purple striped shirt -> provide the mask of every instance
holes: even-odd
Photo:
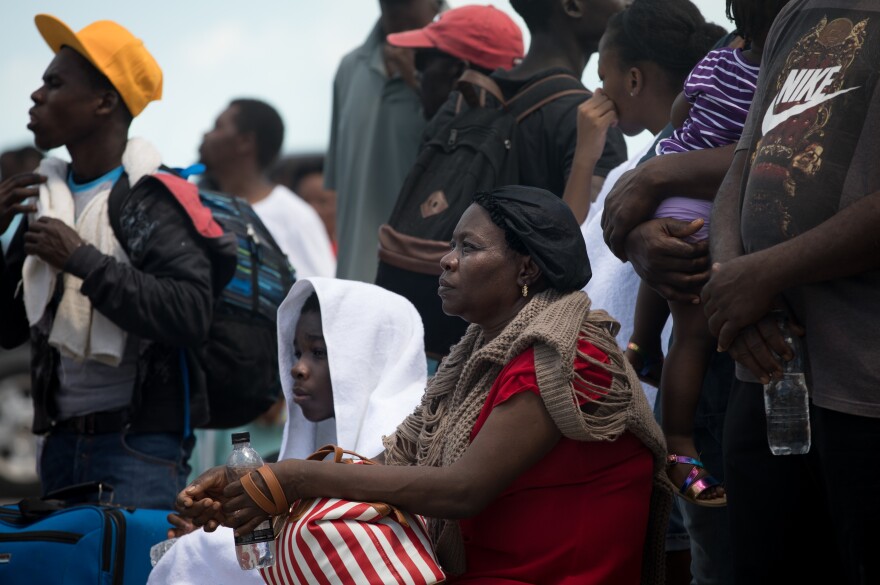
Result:
[[[723,146],[737,142],[740,138],[755,91],[759,67],[746,62],[740,49],[722,48],[711,52],[698,63],[685,81],[684,92],[687,99],[692,105],[687,119],[670,137],[660,141],[657,147],[658,154],[698,150]]]

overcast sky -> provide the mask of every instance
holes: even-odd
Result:
[[[40,11],[59,17],[75,31],[98,19],[117,20],[142,39],[164,70],[164,98],[150,105],[133,123],[132,134],[146,137],[156,145],[170,166],[184,166],[195,161],[202,133],[211,126],[216,115],[235,97],[256,97],[270,102],[281,112],[286,124],[285,152],[322,150],[326,147],[330,117],[332,78],[342,56],[362,43],[378,17],[378,0],[154,0],[150,2],[81,0],[4,1],[0,13],[4,27],[0,47],[0,150],[31,143],[33,137],[26,129],[30,93],[40,85],[40,77],[53,56],[33,24],[33,16]],[[724,16],[724,0],[694,0],[710,21],[732,28]],[[584,76],[585,85],[592,88],[598,85],[593,57]],[[508,11],[525,28],[506,0],[485,1]],[[447,0],[454,7],[474,2]],[[635,148],[645,137],[629,141]]]

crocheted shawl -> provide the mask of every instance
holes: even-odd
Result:
[[[427,388],[420,405],[385,441],[387,465],[449,466],[461,457],[469,445],[469,437],[493,383],[506,364],[529,347],[534,347],[536,375],[541,396],[550,415],[564,436],[577,441],[613,441],[628,431],[638,438],[654,455],[654,483],[642,574],[642,583],[662,583],[664,579],[664,551],[665,533],[673,493],[664,471],[665,442],[636,376],[615,341],[618,324],[604,311],[590,311],[590,299],[581,291],[563,294],[551,290],[536,295],[495,339],[484,345],[481,328],[472,324],[460,342],[453,347]],[[457,520],[429,519],[428,526],[439,558],[446,571],[460,575],[466,567],[463,541]],[[608,372],[612,378],[610,389],[599,387],[582,378],[573,386],[575,352],[594,366]],[[609,356],[609,363],[602,363],[576,350],[579,335]],[[602,398],[595,400],[577,390],[576,386],[595,391]],[[587,400],[583,408],[578,407],[579,401]]]

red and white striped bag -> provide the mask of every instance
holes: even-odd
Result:
[[[276,564],[260,571],[267,585],[318,584],[334,584],[383,585],[388,584],[429,585],[443,583],[445,578],[435,554],[422,518],[383,503],[369,503],[329,498],[317,498],[295,502],[285,526],[277,539]],[[335,462],[373,464],[366,458],[331,445],[322,448],[308,459],[319,460],[332,453]],[[353,455],[359,460],[342,459],[343,454]]]

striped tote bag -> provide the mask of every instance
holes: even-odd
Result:
[[[435,554],[422,518],[383,503],[368,503],[326,497],[296,501],[284,527],[277,539],[276,564],[260,571],[267,585],[317,584],[324,585],[383,585],[387,584],[428,585],[443,583],[445,578]],[[337,463],[372,464],[368,459],[334,446],[326,446],[308,458],[321,459],[332,453]],[[342,459],[345,453],[358,459]]]

